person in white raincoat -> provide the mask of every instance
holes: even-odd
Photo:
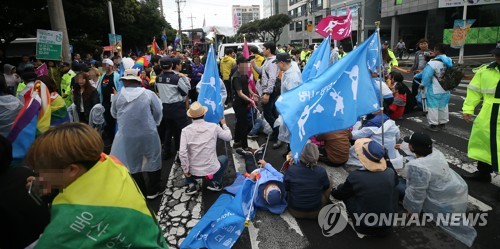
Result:
[[[453,170],[449,166],[445,157],[442,152],[432,147],[432,140],[427,134],[421,133],[414,133],[409,137],[405,137],[404,141],[409,143],[410,150],[416,154],[416,159],[409,161],[404,167],[403,174],[406,178],[406,187],[403,202],[403,206],[409,213],[418,214],[422,212],[428,216],[432,215],[433,220],[445,231],[453,237],[470,247],[477,235],[476,230],[463,217],[459,219],[451,218],[443,218],[444,221],[436,222],[441,216],[446,217],[447,214],[462,214],[466,215],[468,199],[468,187],[465,181]]]
[[[162,118],[162,105],[160,100],[155,93],[140,86],[140,80],[137,69],[127,69],[121,79],[125,82],[124,87],[117,95],[115,101],[112,102],[111,111],[112,116],[117,119],[118,125],[118,131],[113,142],[110,154],[117,157],[128,169],[141,190],[150,199],[154,199],[162,193],[160,185],[161,179],[161,147],[160,138],[157,131],[157,127],[160,123]],[[147,172],[149,180],[147,187],[143,176],[143,172]]]
[[[394,121],[389,118],[386,114],[381,115],[379,111],[369,115],[368,120],[364,123],[360,129],[354,130],[352,132],[352,140],[356,140],[362,138],[369,138],[373,140],[382,145],[382,116],[384,121],[383,123],[384,133],[384,142],[383,146],[387,149],[389,157],[395,169],[399,169],[403,167],[403,158],[395,148],[396,143],[400,138],[400,132],[399,128]],[[346,164],[356,165],[361,167],[363,165],[359,161],[353,146],[350,149],[350,154],[348,162]]]

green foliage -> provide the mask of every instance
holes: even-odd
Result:
[[[159,0],[112,0],[112,4],[116,34],[122,35],[123,45],[123,51],[140,49],[144,50],[155,36],[158,43],[162,48],[161,35],[165,27],[169,43],[173,42],[176,32],[162,16],[159,7]],[[108,36],[110,29],[108,11],[108,0],[64,0],[63,5],[69,38],[75,52],[91,52],[96,48],[109,45]],[[21,37],[36,37],[36,29],[51,29],[47,4],[47,0],[30,0],[16,1],[10,0],[2,2],[0,9],[0,39],[4,39],[6,45],[15,39]]]
[[[260,20],[256,20],[242,25],[238,30],[238,35],[246,34],[247,39],[250,40],[260,39],[262,41],[271,40],[276,43],[279,41],[279,37],[283,31],[283,28],[290,23],[291,20],[289,16],[285,14],[277,14]]]

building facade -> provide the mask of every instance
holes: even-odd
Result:
[[[247,6],[237,5],[232,5],[233,26],[234,28],[238,28],[242,25],[250,22],[254,20],[259,20],[260,18],[260,5],[251,5]]]
[[[263,0],[263,18],[267,18],[274,15],[281,14],[287,14],[288,9],[288,5],[287,0]],[[278,44],[285,45],[289,43],[290,41],[288,33],[288,27],[284,27],[283,30],[282,34],[281,34],[279,39]]]
[[[464,4],[464,0],[381,0],[381,17],[384,19],[390,19],[391,24],[390,37],[390,42],[393,47],[399,39],[403,39],[407,45],[407,48],[415,48],[419,39],[424,38],[428,38],[431,48],[434,44],[439,43],[450,44],[453,29],[454,21],[463,19]],[[466,19],[473,19],[475,20],[467,35],[465,50],[465,55],[482,54],[486,54],[500,38],[500,18],[497,17],[500,12],[500,0],[467,0],[467,5]],[[458,49],[450,49],[448,55],[457,55],[459,51]]]

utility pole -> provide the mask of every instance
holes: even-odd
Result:
[[[187,18],[191,19],[191,45],[194,45],[193,38],[193,33],[194,35],[193,29],[194,25],[193,27],[193,19],[196,19],[196,17],[193,17],[192,14],[192,12],[190,16],[190,17]]]
[[[65,62],[71,62],[71,58],[69,46],[69,41],[67,29],[62,1],[63,0],[47,0],[51,26],[52,29],[63,33],[62,50],[62,60]]]
[[[182,47],[182,31],[181,20],[181,16],[180,3],[184,3],[187,1],[183,0],[175,0],[176,4],[177,4],[178,20],[178,33],[180,37],[180,43]]]
[[[111,34],[115,34],[114,20],[113,16],[112,5],[111,1],[108,1],[108,13],[109,17],[110,27]]]
[[[466,22],[467,14],[467,5],[468,1],[464,1],[463,14],[463,43],[460,49],[459,54],[459,59],[458,63],[461,64],[465,63],[464,62],[463,60],[464,54],[464,50],[466,37],[466,33],[467,21]]]
[[[162,18],[165,19],[164,15],[163,4],[163,0],[159,0],[159,2]],[[164,50],[167,50],[167,40],[165,40],[167,39],[163,40],[163,44],[164,46]],[[166,31],[165,26],[162,31],[162,35],[163,36],[166,37]],[[162,39],[164,38],[163,37],[162,38]]]

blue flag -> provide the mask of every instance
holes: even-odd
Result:
[[[377,31],[355,50],[329,68],[322,74],[302,84],[278,98],[276,105],[283,119],[291,134],[291,148],[294,158],[297,159],[308,139],[312,136],[323,133],[346,129],[354,125],[359,117],[379,110],[380,104],[375,92],[370,73],[370,59],[379,60],[379,55],[369,53],[371,46],[380,46]]]
[[[307,63],[302,73],[302,78],[304,82],[308,82],[311,79],[323,73],[330,65],[330,53],[331,55],[330,48],[331,40],[330,35],[323,40],[323,41],[313,53]]]
[[[234,198],[228,194],[222,194],[197,224],[193,228],[179,247],[183,249],[190,248],[208,248],[225,249],[232,248],[245,228],[245,220],[249,211],[252,219],[255,214],[255,207],[249,208],[252,201],[252,195],[254,190],[255,182],[248,179],[247,178]]]
[[[205,116],[205,121],[215,123],[219,123],[221,118],[223,118],[223,111],[224,111],[221,94],[221,81],[215,57],[213,45],[211,45],[207,57],[204,73],[200,81],[201,84],[198,98],[198,102],[209,108]]]

